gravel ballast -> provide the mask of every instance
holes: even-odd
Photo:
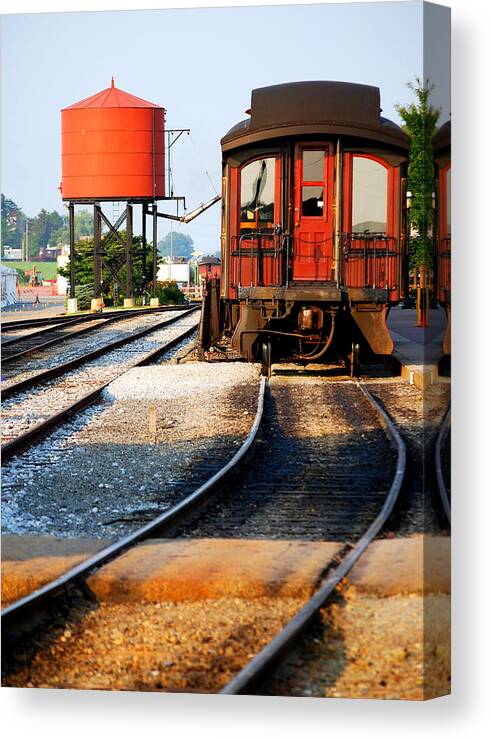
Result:
[[[176,531],[179,537],[217,537],[349,541],[361,535],[380,511],[394,474],[396,459],[386,434],[373,410],[354,383],[311,376],[300,377],[272,376],[265,404],[263,421],[253,452],[253,462],[236,481],[232,480],[195,522],[185,524]]]
[[[390,416],[400,432],[407,445],[407,462],[405,480],[394,512],[380,536],[404,536],[417,533],[436,534],[447,532],[448,524],[442,508],[435,477],[434,451],[437,434],[443,421],[450,398],[450,385],[446,383],[433,384],[423,391],[398,379],[388,379],[366,382],[366,386]],[[449,457],[443,459],[445,476],[449,477],[448,470]]]
[[[6,388],[13,383],[27,378],[41,371],[55,367],[62,362],[67,362],[106,345],[111,342],[131,336],[133,332],[156,325],[181,314],[183,310],[175,310],[123,318],[115,322],[110,322],[106,324],[100,319],[95,320],[95,325],[98,329],[93,333],[83,334],[78,337],[74,336],[67,339],[61,343],[38,351],[14,363],[3,368],[2,379],[2,388]],[[7,339],[11,336],[7,334]]]
[[[39,444],[13,459],[3,469],[3,532],[14,534],[51,534],[55,536],[117,537],[149,520],[190,493],[208,478],[232,456],[250,430],[256,410],[259,379],[258,366],[241,363],[220,364],[211,368],[205,363],[190,363],[180,365],[162,364],[133,370],[108,387],[103,402],[84,411]],[[154,405],[156,413],[156,435],[150,428],[149,407]]]
[[[450,597],[446,594],[399,594],[385,598],[358,593],[354,587],[338,587],[335,601],[322,609],[297,655],[290,659],[273,680],[263,687],[263,693],[270,695],[418,700],[429,699],[450,693]]]
[[[37,687],[153,691],[217,692],[232,678],[234,674],[292,618],[304,602],[294,598],[278,599],[261,598],[252,600],[223,598],[198,602],[104,605],[73,614],[71,619],[49,644],[40,643],[34,660],[26,667],[4,679],[4,686]]]
[[[197,326],[199,319],[197,313],[183,318],[175,324],[157,329],[149,335],[107,353],[55,379],[44,382],[37,387],[17,394],[2,404],[2,442],[8,441],[43,421],[104,383],[110,381],[129,368],[146,354],[177,337],[185,330]]]

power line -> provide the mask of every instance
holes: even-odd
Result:
[[[216,195],[219,194],[211,177],[210,176],[208,171],[205,166],[202,158],[195,142],[191,134],[189,134],[190,139],[195,150],[196,154],[205,173]]]

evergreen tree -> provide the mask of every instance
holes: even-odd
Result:
[[[1,229],[2,245],[8,246],[14,248],[21,248],[25,228],[26,216],[20,207],[12,200],[8,198],[2,192],[1,197]]]
[[[115,297],[114,293],[116,289],[119,298],[123,297],[126,278],[125,257],[125,247],[112,235],[104,240],[103,253],[102,282],[109,280],[104,296],[112,301]],[[146,267],[143,271],[142,246],[141,236],[133,236],[133,288],[135,296],[151,289],[151,285],[153,270],[152,250],[150,242],[147,246]],[[77,286],[93,286],[94,280],[94,267],[93,238],[83,238],[75,243],[75,274]],[[119,265],[121,266],[118,275],[122,287],[116,287],[109,268],[115,269]],[[69,265],[59,270],[60,274],[68,279],[70,278],[70,270]],[[126,236],[126,231],[119,231],[121,237],[125,242]]]
[[[403,122],[405,130],[410,138],[410,146],[407,185],[407,189],[412,195],[412,204],[409,215],[413,235],[410,241],[410,267],[416,268],[432,266],[433,247],[431,234],[434,218],[432,202],[432,194],[435,188],[435,176],[432,145],[432,140],[435,132],[440,111],[429,104],[429,97],[432,89],[428,84],[424,85],[417,77],[415,84],[408,83],[408,87],[414,92],[416,101],[407,106],[395,106]]]

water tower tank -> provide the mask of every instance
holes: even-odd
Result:
[[[61,111],[62,152],[62,174],[61,191],[63,200],[122,200],[163,198],[165,193],[164,158],[164,138],[165,108],[142,99],[116,88],[112,79],[111,87],[66,108]]]

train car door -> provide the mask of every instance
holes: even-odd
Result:
[[[332,275],[334,240],[333,195],[333,149],[329,144],[296,145],[295,152],[294,215],[292,269],[292,281],[331,281]]]

